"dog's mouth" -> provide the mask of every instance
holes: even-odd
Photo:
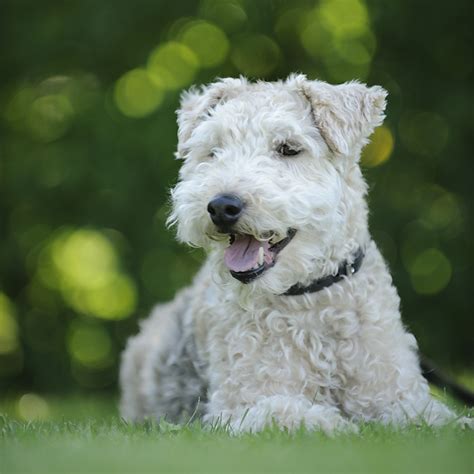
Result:
[[[290,228],[287,233],[287,236],[281,240],[272,244],[271,241],[262,241],[249,234],[230,234],[230,246],[225,250],[224,257],[224,262],[229,269],[232,276],[243,283],[249,283],[261,275],[267,270],[275,265],[277,256],[288,244],[293,238],[296,233],[295,229]]]

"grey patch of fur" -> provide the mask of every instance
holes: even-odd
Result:
[[[183,317],[180,313],[173,340],[175,345],[170,345],[169,351],[160,355],[155,366],[155,376],[160,383],[161,389],[155,401],[154,412],[159,416],[163,414],[168,421],[179,422],[194,417],[202,416],[207,398],[207,384],[204,377],[205,368],[198,355],[196,346],[192,332],[188,330],[183,322]]]

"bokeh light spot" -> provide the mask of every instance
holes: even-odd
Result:
[[[335,36],[354,37],[361,35],[368,27],[369,18],[367,9],[363,1],[359,0],[323,0],[319,8],[319,12],[322,25]]]
[[[393,150],[394,144],[394,140],[393,135],[387,126],[379,126],[374,132],[368,145],[363,149],[361,160],[362,165],[369,167],[374,167],[379,165],[388,160]]]
[[[93,74],[80,74],[75,76],[59,75],[49,77],[36,84],[24,84],[17,89],[6,102],[4,117],[12,128],[23,133],[27,133],[34,139],[41,142],[49,143],[63,137],[69,129],[74,118],[89,107],[97,99],[98,87],[98,82]]]
[[[135,285],[131,279],[124,275],[115,274],[100,287],[92,289],[83,295],[86,308],[89,313],[104,319],[108,319],[113,320],[122,319],[129,316],[135,310],[137,299],[137,294]]]
[[[40,97],[34,100],[31,105],[27,119],[28,126],[34,137],[41,141],[48,142],[54,141],[64,135],[68,129],[74,113],[72,105],[69,99],[66,95],[58,94],[53,94]]]
[[[61,275],[68,284],[85,288],[97,288],[104,284],[105,281],[109,279],[109,274],[115,271],[117,263],[117,258],[114,250],[109,240],[99,232],[87,229],[81,229],[64,235],[55,240],[52,247],[52,255],[54,263]]]
[[[418,221],[421,227],[431,232],[436,232],[446,238],[451,238],[456,236],[463,230],[465,222],[465,214],[462,201],[456,196],[445,189],[441,186],[434,183],[426,183],[418,186],[411,196],[412,207],[416,208],[417,212],[420,217]]]
[[[417,293],[428,295],[437,293],[446,287],[451,279],[452,269],[451,264],[447,257],[439,250],[435,248],[429,248],[418,255],[411,266],[410,271],[411,280],[413,287]]]
[[[335,38],[334,43],[334,49],[336,53],[340,58],[342,60],[350,64],[357,66],[365,65],[370,63],[375,49],[375,37],[372,35],[367,35],[366,38],[357,39]]]
[[[308,54],[314,59],[319,59],[324,56],[331,54],[331,44],[333,40],[332,36],[322,26],[317,10],[311,12],[307,17],[300,32],[300,40],[302,45]]]
[[[463,213],[459,201],[454,195],[446,192],[434,198],[423,214],[421,219],[421,223],[430,229],[441,230],[448,230],[450,235],[454,235],[462,230],[464,219]]]
[[[189,47],[196,55],[200,63],[204,67],[213,67],[222,63],[227,56],[229,49],[229,42],[224,32],[216,26],[208,22],[200,21],[189,24],[185,29],[181,38],[182,43]]]
[[[19,416],[23,419],[27,421],[39,420],[43,420],[48,418],[50,412],[48,404],[45,399],[38,395],[33,393],[26,393],[20,397],[17,403],[17,409]]]
[[[192,17],[180,17],[170,25],[167,29],[167,37],[170,40],[179,42],[183,32],[187,27],[199,21]]]
[[[76,230],[65,230],[56,235],[40,254],[38,261],[38,276],[43,284],[60,292],[67,304],[78,312],[104,319],[122,319],[131,315],[135,308],[137,299],[135,283],[129,277],[120,271],[118,257],[111,241],[100,232],[90,229],[80,229]]]
[[[247,20],[247,15],[241,3],[237,0],[202,0],[199,11],[201,16],[218,24],[228,32],[234,32],[244,25]]]
[[[109,334],[103,326],[97,323],[90,323],[77,320],[72,322],[69,331],[67,343],[69,352],[72,358],[84,366],[93,369],[99,369],[110,366],[114,362],[112,342]]]
[[[176,90],[191,84],[195,77],[199,66],[199,61],[197,55],[187,46],[181,43],[174,41],[170,41],[159,46],[152,51],[148,60],[147,68],[153,82],[158,85],[166,89]]]
[[[356,0],[324,0],[321,5],[309,12],[301,22],[300,33],[300,41],[307,53],[314,59],[323,63],[329,80],[339,82],[356,78],[361,79],[366,79],[370,71],[371,62],[376,48],[376,38],[370,28],[367,10],[363,2]]]
[[[30,105],[34,101],[35,97],[35,93],[33,87],[24,87],[14,94],[7,104],[4,115],[7,120],[11,122],[17,122],[23,120],[26,116],[28,112]]]
[[[0,354],[7,354],[16,351],[18,347],[18,326],[17,324],[13,305],[5,294],[0,293]]]
[[[278,46],[273,40],[266,36],[259,34],[251,34],[240,36],[235,42],[234,49],[232,53],[232,61],[239,71],[248,76],[253,77],[264,77],[272,72],[277,66],[280,59],[280,51]]]
[[[114,97],[116,105],[123,114],[129,117],[136,118],[146,117],[156,110],[163,101],[164,95],[163,91],[150,76],[146,70],[142,69],[135,69],[126,73],[117,81],[114,91]]]

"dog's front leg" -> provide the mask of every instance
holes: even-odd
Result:
[[[275,425],[281,429],[294,431],[303,426],[310,431],[320,430],[328,434],[343,431],[357,431],[356,426],[343,416],[335,406],[314,404],[302,395],[272,395],[274,396],[259,397],[253,405],[240,405],[233,409],[212,409],[212,397],[209,406],[210,410],[203,420],[212,424],[219,423],[230,428],[233,434],[244,432],[259,432],[265,428]],[[215,399],[219,398],[223,394],[215,393]]]

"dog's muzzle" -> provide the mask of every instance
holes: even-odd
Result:
[[[274,244],[269,240],[261,240],[253,235],[238,233],[235,225],[243,213],[245,205],[241,198],[234,194],[219,194],[208,203],[207,210],[212,221],[220,233],[230,234],[229,246],[224,253],[224,262],[233,277],[244,283],[249,283],[261,275],[275,264],[277,255],[292,239],[296,232],[296,229],[288,229],[287,236]]]

